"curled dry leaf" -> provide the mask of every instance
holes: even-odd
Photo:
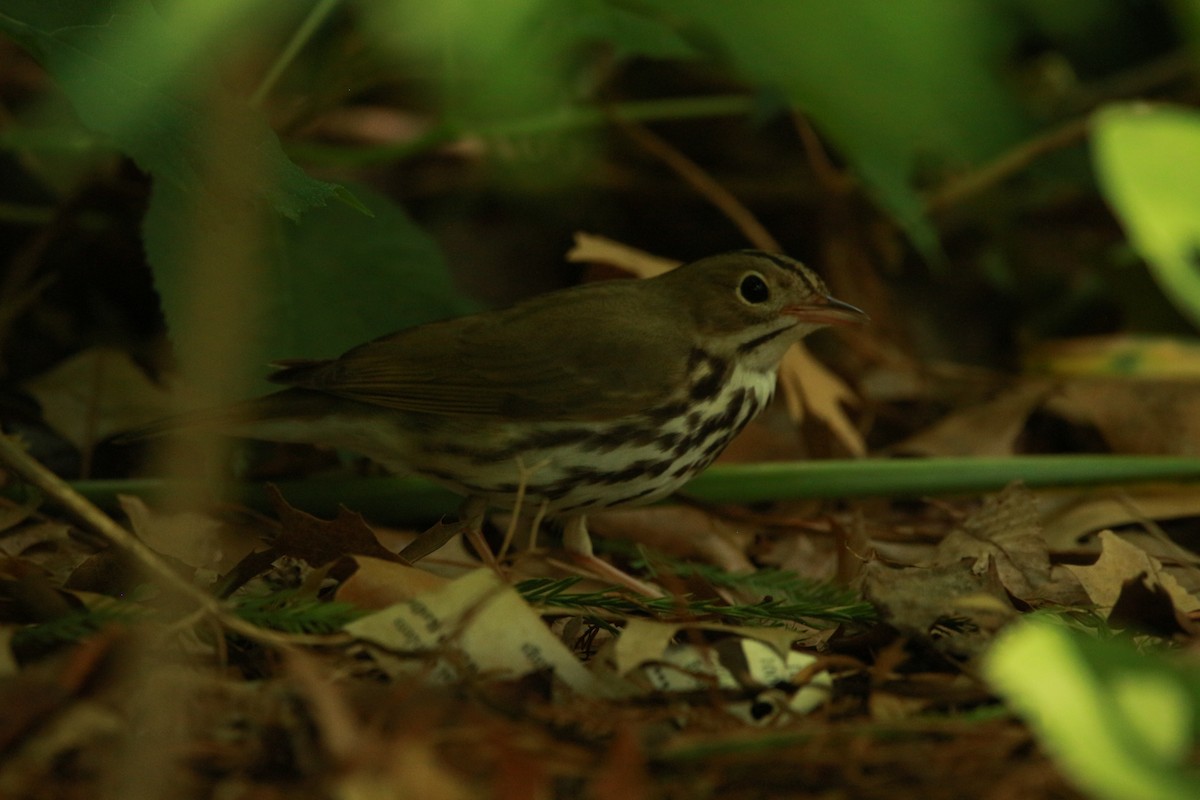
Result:
[[[178,560],[192,568],[204,568],[224,572],[250,553],[258,543],[254,537],[241,534],[214,517],[196,511],[163,512],[152,509],[139,497],[130,495],[118,495],[118,501],[138,537],[156,552]]]
[[[641,278],[654,277],[674,269],[681,263],[675,260],[653,255],[605,237],[577,231],[574,236],[574,245],[565,256],[568,261],[574,263],[605,264],[619,268]]]
[[[448,580],[425,570],[391,561],[358,555],[353,557],[357,567],[356,571],[338,587],[336,597],[339,601],[348,602],[361,609],[380,609],[409,600],[423,593],[441,588]]]
[[[1045,490],[1038,493],[1043,535],[1052,551],[1069,552],[1090,549],[1090,543],[1083,543],[1084,538],[1093,533],[1134,523],[1143,524],[1148,520],[1160,521],[1200,516],[1200,495],[1193,484],[1161,484],[1118,489],[1102,488],[1088,491],[1070,490]],[[1178,559],[1200,564],[1200,559],[1193,554],[1182,553],[1177,549],[1172,555]]]
[[[1183,589],[1175,578],[1163,569],[1162,563],[1141,549],[1129,543],[1110,530],[1100,533],[1102,549],[1100,557],[1095,564],[1088,566],[1073,566],[1067,567],[1080,581],[1092,602],[1109,614],[1120,599],[1128,584],[1139,582],[1152,589],[1160,588],[1171,600],[1177,612],[1185,616],[1200,611],[1200,600]]]

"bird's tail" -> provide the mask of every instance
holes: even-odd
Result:
[[[294,388],[280,391],[261,397],[225,406],[177,414],[124,432],[112,439],[120,445],[182,432],[206,432],[245,438],[258,438],[274,441],[311,441],[303,433],[306,421],[318,420],[332,412],[338,399],[323,393]],[[288,431],[293,423],[297,429],[294,433],[279,435],[280,430]]]

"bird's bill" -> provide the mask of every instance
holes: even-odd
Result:
[[[783,312],[802,321],[820,324],[861,324],[869,321],[868,315],[857,307],[831,297],[826,296],[810,304],[789,307]]]

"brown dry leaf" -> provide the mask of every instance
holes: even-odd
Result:
[[[866,455],[866,446],[861,434],[846,414],[845,407],[858,405],[858,397],[837,375],[812,356],[802,343],[796,343],[785,355],[781,364],[779,377],[784,397],[790,413],[797,422],[803,421],[806,409],[829,428],[853,456],[860,457]]]
[[[273,484],[267,487],[268,499],[280,520],[282,530],[272,544],[282,554],[298,558],[315,567],[327,564],[345,555],[363,555],[403,563],[403,559],[382,546],[361,514],[339,506],[338,516],[333,520],[326,521],[292,507]]]
[[[390,737],[362,722],[345,695],[340,683],[331,679],[313,656],[294,650],[287,654],[287,670],[306,705],[321,743],[336,767],[332,790],[333,796],[347,800],[390,800],[401,797],[418,797],[439,800],[469,800],[477,795],[468,784],[439,757],[428,731],[409,731]]]
[[[1027,371],[1076,376],[1101,376],[1153,378],[1200,378],[1200,343],[1175,337],[1142,336],[1118,334],[1109,336],[1084,337],[1039,343],[1025,354],[1024,363]]]
[[[574,245],[566,255],[567,262],[576,263],[606,264],[626,271],[640,278],[650,278],[667,272],[678,266],[682,262],[653,255],[646,252],[605,237],[577,231],[574,235]]]
[[[237,531],[214,517],[194,511],[162,512],[151,509],[140,497],[129,495],[118,495],[118,501],[136,535],[156,552],[178,560],[192,568],[200,568],[226,572],[260,544],[254,538]]]
[[[0,599],[9,614],[13,615],[16,621],[27,622],[43,622],[67,615],[78,608],[78,603],[68,593],[61,590],[44,568],[26,559],[0,556]]]
[[[897,452],[929,456],[992,456],[1013,455],[1016,441],[1023,430],[1029,415],[1045,400],[1055,385],[1048,381],[1024,381],[988,401],[952,414],[893,447]]]
[[[1014,596],[1026,600],[1033,599],[1050,578],[1050,562],[1048,549],[1040,531],[1037,508],[1032,494],[1023,487],[1014,485],[997,494],[986,497],[982,506],[962,522],[961,526],[946,536],[938,546],[932,559],[926,566],[940,567],[970,560],[972,572],[981,576],[994,567],[1002,585]]]
[[[798,343],[785,354],[779,373],[781,388],[789,411],[796,422],[802,421],[807,410],[823,422],[854,457],[866,455],[866,447],[862,436],[846,414],[844,407],[858,405],[857,395],[834,373],[813,357],[802,343]],[[569,261],[607,264],[618,267],[641,277],[651,277],[673,269],[681,262],[664,259],[602,237],[576,232],[575,245],[567,255]]]
[[[985,573],[974,572],[972,559],[965,559],[959,562],[931,567],[892,568],[877,561],[866,564],[862,574],[862,595],[877,607],[881,617],[902,631],[934,641],[941,649],[958,655],[973,656],[983,651],[999,629],[1017,616],[991,560]]]
[[[598,513],[588,517],[589,530],[601,538],[636,542],[659,552],[678,557],[699,559],[732,572],[745,572],[753,569],[753,565],[745,554],[745,547],[753,537],[753,531],[742,532],[704,510],[688,506],[673,505],[619,510]]]
[[[1170,599],[1179,614],[1187,615],[1200,610],[1200,600],[1185,591],[1174,577],[1165,571],[1161,563],[1143,550],[1129,543],[1111,531],[1104,531],[1099,536],[1102,548],[1100,557],[1095,564],[1088,566],[1068,566],[1069,570],[1077,577],[1093,603],[1107,614],[1117,604],[1128,584],[1143,583],[1152,590],[1161,589]]]
[[[1101,379],[1077,379],[1063,384],[1060,391],[1046,403],[1048,409],[1070,420],[1095,426],[1113,452],[1131,454],[1200,455],[1200,381]]]
[[[1158,521],[1200,516],[1200,494],[1192,484],[1160,484],[1117,490],[1107,488],[1082,492],[1078,490],[1046,490],[1038,493],[1039,504],[1043,510],[1041,521],[1044,536],[1051,550],[1063,552],[1078,551],[1083,537],[1102,530],[1150,520]],[[1175,556],[1185,555],[1176,551]]]
[[[65,523],[54,521],[45,521],[24,526],[18,530],[6,533],[0,538],[0,553],[11,556],[19,556],[32,549],[69,542],[71,526]]]
[[[336,600],[350,603],[362,609],[380,609],[409,600],[423,593],[441,588],[447,583],[447,579],[422,569],[391,561],[360,555],[353,557],[358,569],[340,585],[336,593]]]
[[[20,503],[7,498],[0,498],[0,533],[6,532],[28,519],[37,509],[40,501],[35,499]],[[7,537],[3,537],[6,544]]]
[[[163,417],[171,411],[170,395],[164,388],[151,382],[124,351],[109,347],[97,346],[77,354],[23,385],[39,401],[47,424],[82,451],[109,436]]]

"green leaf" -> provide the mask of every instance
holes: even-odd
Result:
[[[606,0],[572,0],[559,8],[566,10],[565,22],[571,32],[585,42],[601,42],[611,45],[617,60],[638,56],[657,59],[695,59],[700,53],[677,31],[665,21]]]
[[[1189,762],[1196,745],[1196,724],[1200,683],[1193,667],[1157,656],[1139,654],[1128,644],[1117,640],[1099,641],[1043,619],[1019,623],[996,641],[985,663],[985,675],[998,692],[1028,721],[1043,744],[1073,780],[1092,797],[1116,800],[1183,800],[1200,796],[1200,772]]]
[[[650,6],[674,17],[678,25],[757,87],[777,90],[809,117],[833,142],[927,253],[934,249],[934,233],[923,216],[923,204],[912,179],[923,168],[935,177],[971,168],[1017,142],[1032,126],[1001,77],[1013,31],[999,4],[931,0],[844,3],[764,0],[751,4],[711,2],[707,0],[650,0]]]
[[[1092,152],[1102,191],[1123,224],[1134,247],[1147,262],[1155,278],[1172,302],[1196,324],[1200,326],[1200,179],[1200,114],[1190,110],[1119,105],[1098,111],[1093,123]]]
[[[454,290],[439,248],[393,201],[362,185],[353,190],[372,216],[365,216],[342,203],[312,210],[296,223],[273,216],[256,260],[264,266],[261,317],[254,326],[260,336],[257,364],[283,359],[333,357],[353,346],[398,329],[476,310]],[[156,183],[144,222],[143,237],[169,331],[176,331],[188,308],[188,243],[197,239],[195,232],[185,235],[198,221],[189,215],[187,197],[169,184]],[[222,237],[222,230],[207,230],[203,237]]]
[[[261,21],[268,4],[227,0],[177,0],[162,13],[148,2],[5,0],[0,5],[0,28],[26,47],[53,76],[88,129],[106,135],[144,171],[185,191],[196,190],[212,92],[228,91],[218,85],[220,71],[212,68],[214,59],[227,54],[240,33]],[[239,111],[239,129],[248,133],[268,179],[260,184],[263,200],[285,217],[296,219],[307,209],[324,205],[334,198],[353,204],[353,198],[339,186],[310,178],[284,155],[277,137],[257,112],[233,100],[225,104]]]

